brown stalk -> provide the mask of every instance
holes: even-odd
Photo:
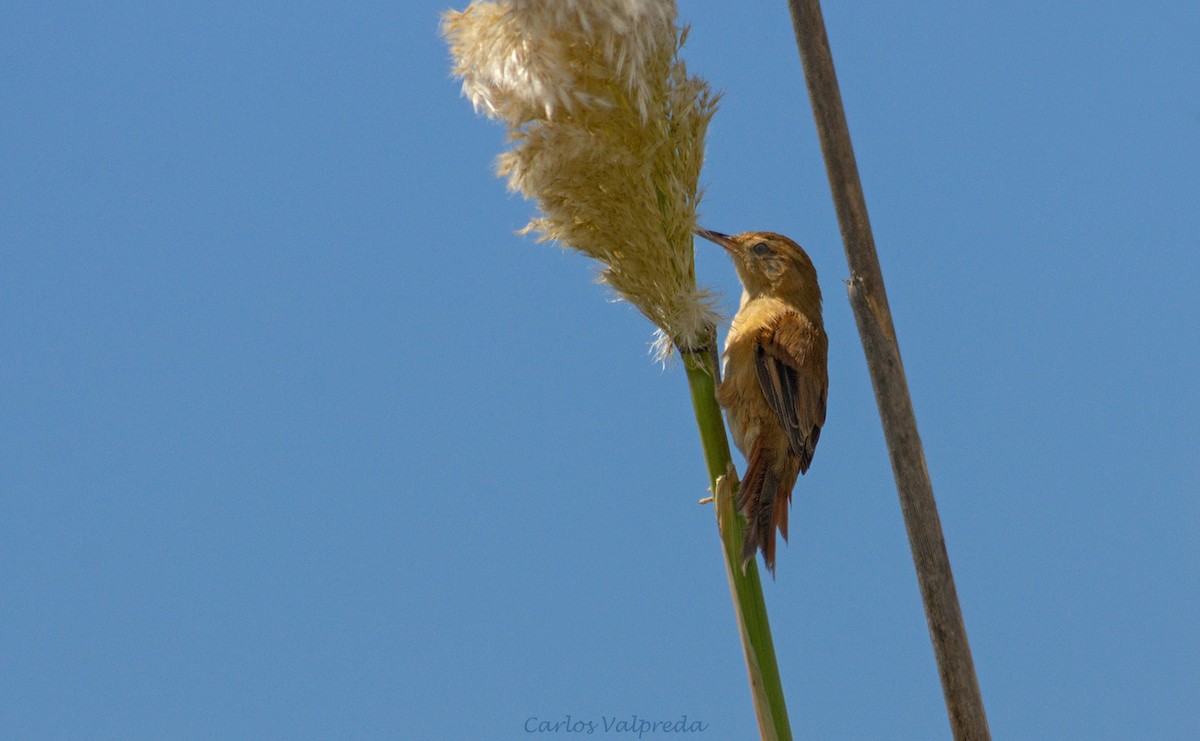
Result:
[[[840,94],[819,0],[788,0],[791,15],[851,275],[849,297],[864,348],[894,474],[954,739],[980,741],[991,737],[913,409]]]

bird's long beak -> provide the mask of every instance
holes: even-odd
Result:
[[[739,250],[737,243],[728,235],[722,233],[704,229],[699,227],[694,230],[694,234],[720,246],[730,253],[736,254]]]

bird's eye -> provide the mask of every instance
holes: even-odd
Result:
[[[752,246],[751,251],[755,256],[764,257],[772,254],[772,248],[765,242],[759,242]]]

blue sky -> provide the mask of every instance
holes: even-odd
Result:
[[[504,135],[460,98],[436,27],[443,3],[7,4],[0,12],[0,251],[0,728],[15,738],[572,738],[524,732],[527,719],[687,718],[707,724],[699,739],[752,738],[754,721],[711,509],[696,504],[707,486],[683,372],[650,362],[651,327],[629,306],[612,302],[584,259],[515,235],[532,210],[491,175]],[[1200,459],[1196,454],[1200,359],[1200,11],[1194,3],[1060,5],[828,4],[825,14],[901,345],[993,734],[1008,739],[1194,738],[1200,734]],[[794,731],[802,738],[948,738],[948,728],[910,557],[862,353],[841,282],[848,276],[784,2],[682,3],[689,66],[725,94],[709,136],[703,224],[719,231],[777,230],[805,244],[821,275],[831,347],[829,416],[812,469],[795,490],[791,538],[766,593]],[[736,298],[734,271],[717,249],[699,247],[700,280]]]

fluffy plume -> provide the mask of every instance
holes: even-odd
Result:
[[[661,328],[656,348],[661,358],[671,354],[674,345],[689,347],[701,342],[716,319],[713,295],[695,285],[692,244],[705,133],[717,102],[704,80],[688,75],[679,53],[687,31],[676,26],[676,6],[672,0],[501,0],[473,3],[464,11],[447,13],[442,24],[465,95],[479,111],[507,125],[512,145],[498,160],[498,172],[512,190],[536,202],[540,213],[526,228],[545,241],[558,241],[603,263],[599,278]]]

